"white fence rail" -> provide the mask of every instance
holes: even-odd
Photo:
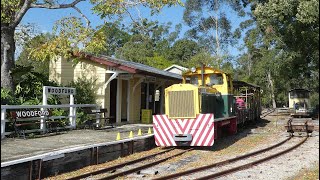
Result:
[[[95,109],[99,109],[99,106],[95,104],[76,104],[72,105],[68,104],[63,104],[65,105],[1,105],[1,139],[2,139],[7,135],[11,134],[13,132],[6,132],[6,124],[7,122],[11,122],[7,117],[7,111],[10,110],[18,110],[35,109],[39,109],[39,111],[47,109],[67,108],[70,109],[69,114],[68,116],[50,116],[50,119],[69,118],[69,128],[74,129],[76,128],[76,108],[87,107],[94,107]],[[40,125],[40,129],[38,130],[42,130],[44,131],[46,127],[45,125],[45,121],[41,119]],[[99,123],[99,118],[97,118],[97,122],[95,123]],[[44,116],[41,116],[42,119],[44,119]]]

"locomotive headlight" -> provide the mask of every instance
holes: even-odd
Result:
[[[196,72],[196,68],[194,67],[192,67],[191,70],[192,73]]]

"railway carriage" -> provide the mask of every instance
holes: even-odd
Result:
[[[291,89],[289,92],[289,107],[290,111],[296,114],[306,114],[308,113],[308,109],[310,109],[310,100],[309,95],[310,97],[310,91],[306,89]]]
[[[243,124],[249,121],[251,121],[249,122],[255,121],[260,118],[261,110],[261,90],[259,86],[241,81],[233,81],[234,95],[234,96],[236,100],[240,98],[242,98],[243,99],[245,103],[245,107],[243,108],[238,108],[236,109],[237,123],[239,124]]]
[[[239,114],[236,106],[232,79],[230,75],[214,68],[201,66],[203,67],[193,68],[183,74],[183,82],[180,84],[175,84],[165,89],[165,114],[153,116],[153,126],[156,146],[213,146],[215,139],[219,138],[224,134],[231,135],[237,133],[237,114]],[[245,120],[249,114],[245,113],[244,112]],[[248,102],[248,98],[245,106],[249,106]],[[248,110],[250,108],[244,108]]]

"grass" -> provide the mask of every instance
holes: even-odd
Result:
[[[299,173],[294,176],[287,179],[290,180],[315,180],[319,179],[319,162],[316,163],[318,164],[315,164],[312,168],[308,169],[304,169],[298,172]]]

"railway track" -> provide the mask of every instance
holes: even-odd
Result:
[[[274,149],[284,144],[294,137],[291,133],[290,136],[284,140],[272,146],[253,152],[243,155],[230,159],[215,163],[205,166],[192,169],[177,173],[164,176],[157,178],[152,179],[155,180],[162,180],[173,179],[186,176],[187,175],[203,172],[208,170],[212,168],[221,167],[228,165],[229,165],[238,161],[247,159],[261,154]],[[298,147],[304,143],[308,138],[309,137],[308,132],[306,136],[303,140],[296,144],[279,152],[270,155],[248,163],[244,164],[231,168],[215,173],[205,176],[199,178],[195,178],[198,180],[202,180],[213,179],[243,170],[272,159],[284,154]]]
[[[174,150],[174,148],[170,148],[172,149],[165,150],[158,153],[154,153],[154,154],[139,158],[139,159],[129,161],[109,167],[104,168],[96,171],[90,172],[73,177],[68,179],[69,180],[74,180],[83,179],[92,176],[99,175],[110,172],[113,174],[100,178],[96,178],[94,179],[105,180],[114,179],[118,177],[124,176],[150,167],[173,158],[181,155],[189,151],[194,150],[191,148],[185,150],[181,150],[181,151],[167,157],[162,157],[152,162],[143,164],[144,165],[137,166],[128,170],[124,170],[120,172],[114,173],[117,171],[126,166],[138,163],[157,157]]]
[[[274,108],[270,109],[269,109],[265,112],[260,115],[260,118],[263,118],[269,115],[274,112],[275,112],[276,109],[272,109]]]
[[[146,156],[135,160],[129,161],[116,165],[95,171],[80,175],[75,177],[69,178],[69,180],[82,179],[97,175],[104,175],[104,177],[98,178],[93,178],[98,180],[107,179],[114,179],[118,177],[122,177],[132,173],[136,173],[142,170],[146,169],[173,158],[181,155],[194,149],[186,149],[172,155],[158,159],[130,169],[126,170],[120,169],[126,166],[142,162],[164,154],[175,149],[171,148],[158,153]],[[238,161],[247,159],[254,156],[264,153],[271,150],[284,144],[294,137],[292,132],[289,137],[282,141],[276,144],[266,148],[253,152],[246,154],[230,159],[205,166],[196,168],[190,170],[155,178],[155,180],[161,180],[172,179],[203,171],[205,171],[211,168],[220,167],[234,163]],[[288,152],[296,148],[302,144],[306,141],[308,137],[308,132],[307,135],[302,141],[295,145],[282,151],[260,159],[235,167],[222,171],[202,177],[197,179],[212,179],[236,172],[242,170],[247,169],[253,166],[279,156]],[[262,118],[274,112],[276,109],[269,109],[261,115]],[[110,173],[107,175],[104,173]]]

